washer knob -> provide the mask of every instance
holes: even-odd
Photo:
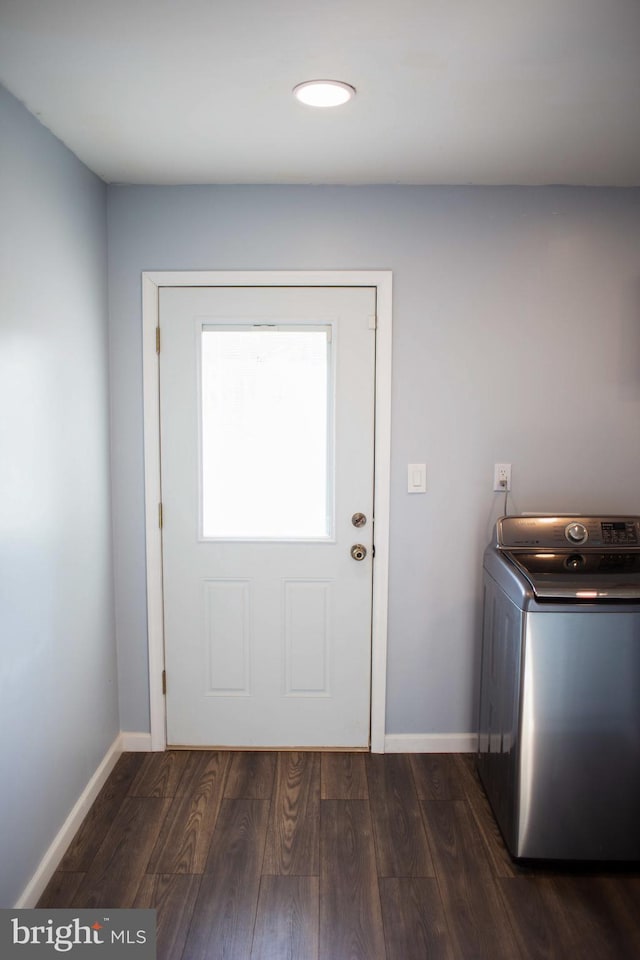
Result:
[[[586,542],[588,536],[588,532],[584,524],[577,522],[572,522],[565,529],[565,533],[567,540],[571,543],[581,544]]]

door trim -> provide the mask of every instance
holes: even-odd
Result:
[[[164,666],[164,642],[162,576],[162,542],[157,510],[161,499],[160,451],[159,363],[156,348],[156,331],[159,321],[159,289],[166,286],[290,286],[375,287],[377,307],[375,388],[375,561],[373,568],[371,677],[371,752],[384,753],[385,743],[389,547],[392,324],[392,271],[144,271],[142,277],[145,502],[148,646],[151,750],[160,751],[166,749],[166,713],[162,682]]]

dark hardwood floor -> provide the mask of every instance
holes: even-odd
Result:
[[[159,960],[440,960],[632,960],[640,957],[640,866],[517,866],[508,857],[468,755],[369,755],[353,753],[170,751],[151,754],[123,754],[39,902],[40,907],[151,907],[157,910]]]

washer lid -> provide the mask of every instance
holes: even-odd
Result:
[[[581,600],[640,599],[640,550],[628,552],[563,551],[521,552],[505,551],[503,555],[521,571],[530,583],[535,595],[542,598],[551,599],[571,598]]]

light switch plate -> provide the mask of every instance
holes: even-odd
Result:
[[[426,493],[426,464],[408,464],[408,493]]]

